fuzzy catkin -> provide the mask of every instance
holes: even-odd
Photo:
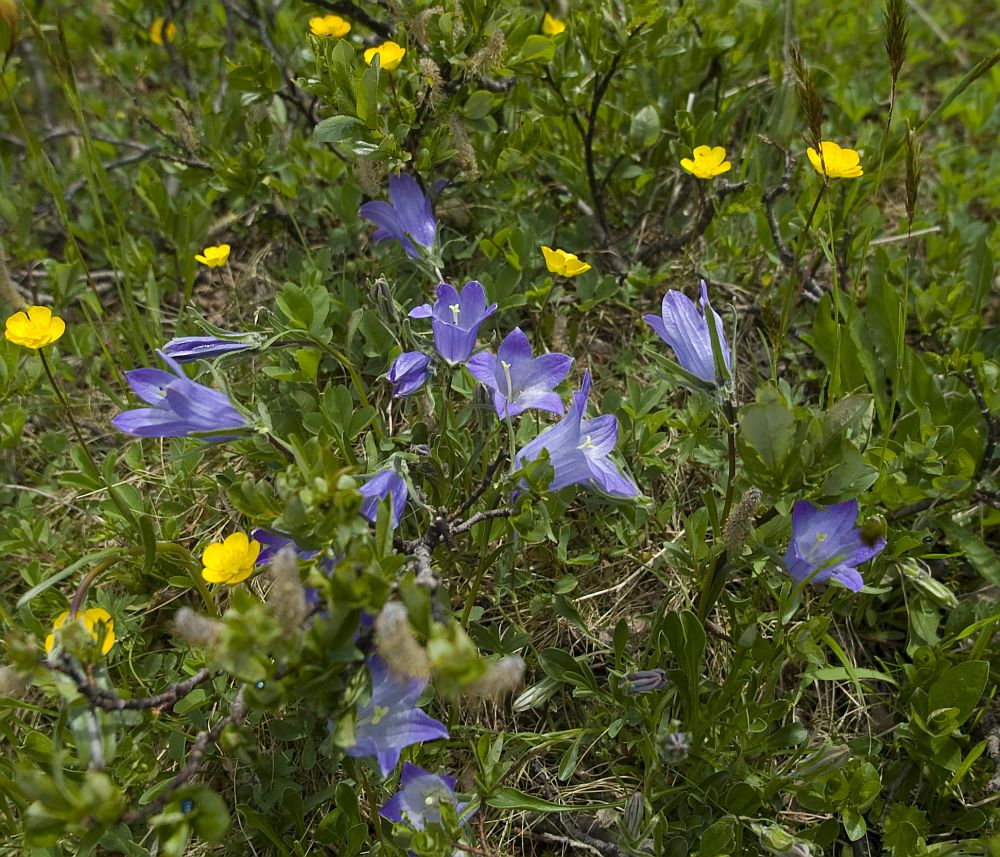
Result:
[[[492,32],[488,41],[481,49],[468,60],[468,70],[474,75],[488,71],[499,65],[502,60],[507,48],[504,32],[498,28]]]
[[[12,666],[4,666],[0,668],[0,697],[6,697],[14,699],[22,699],[26,697],[30,684],[28,678]]]
[[[430,674],[430,662],[426,651],[417,640],[413,632],[405,606],[399,601],[390,601],[385,604],[375,621],[376,641],[376,649],[392,671],[398,674],[419,678],[427,678]]]
[[[443,13],[444,9],[440,6],[433,6],[422,10],[413,17],[410,23],[410,31],[416,41],[424,47],[429,43],[428,22],[431,17]],[[421,65],[423,62],[423,58],[421,58]]]
[[[504,657],[488,664],[485,673],[478,679],[463,689],[464,696],[475,699],[493,700],[512,692],[522,685],[525,668],[525,663],[521,657],[515,655]]]
[[[288,632],[295,633],[300,630],[308,614],[308,607],[305,596],[305,591],[299,575],[296,551],[291,545],[285,545],[274,557],[270,565],[268,575],[272,583],[267,594],[267,602],[280,626]]]
[[[723,527],[723,543],[731,559],[739,556],[752,531],[754,518],[761,501],[762,493],[757,487],[751,487],[745,491],[741,498],[732,510]]]
[[[433,60],[428,57],[420,57],[418,65],[421,74],[429,88],[423,96],[429,98],[432,106],[436,106],[443,102],[445,98],[443,84],[443,80],[439,66]]]
[[[448,118],[449,127],[459,163],[467,172],[470,179],[478,176],[478,168],[475,153],[468,136],[461,118],[455,113],[451,113]]]
[[[175,634],[189,644],[209,648],[217,642],[222,631],[222,623],[216,620],[202,615],[187,607],[181,607],[173,617],[173,627]]]
[[[374,159],[367,157],[357,157],[355,165],[355,174],[364,192],[371,197],[379,197],[382,192],[382,171],[379,165]]]

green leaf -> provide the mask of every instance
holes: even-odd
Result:
[[[646,105],[633,116],[630,126],[629,134],[635,144],[642,148],[647,148],[653,145],[658,138],[661,130],[660,118],[657,109],[652,105]]]
[[[886,682],[894,686],[898,683],[890,676],[877,670],[865,668],[823,667],[805,673],[805,677],[820,681],[856,681],[865,680]]]
[[[548,37],[538,34],[531,34],[525,41],[517,57],[517,62],[548,62],[553,59],[555,51],[555,43]]]
[[[741,409],[740,418],[742,441],[756,452],[772,476],[778,478],[792,452],[796,435],[794,414],[780,402],[772,400],[752,403]]]
[[[608,803],[590,804],[583,806],[574,806],[555,803],[544,799],[529,795],[510,787],[501,787],[486,799],[485,803],[494,808],[505,810],[523,810],[544,813],[554,813],[570,811],[579,812],[616,807],[617,803]]]
[[[941,519],[940,524],[943,531],[951,543],[962,552],[968,561],[983,579],[994,586],[1000,586],[1000,561],[994,551],[985,544],[979,538],[971,529],[945,519]]]
[[[355,140],[360,138],[364,131],[364,123],[356,117],[343,115],[337,115],[322,120],[316,125],[311,138],[320,143],[335,143],[347,140]]]
[[[469,97],[462,109],[463,115],[468,119],[473,121],[483,119],[492,112],[496,103],[496,99],[493,94],[485,90],[476,90]]]
[[[958,710],[957,725],[961,725],[971,714],[983,695],[989,676],[989,662],[980,660],[975,660],[958,664],[949,668],[929,689],[927,705],[930,712],[941,709],[954,708]]]

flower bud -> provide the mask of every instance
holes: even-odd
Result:
[[[626,801],[623,817],[623,824],[625,831],[631,840],[637,841],[642,831],[645,814],[645,802],[642,792],[633,792]]]
[[[850,758],[850,749],[843,745],[829,745],[818,749],[795,767],[791,774],[795,780],[806,783],[825,776],[843,767]]]
[[[428,367],[431,359],[428,355],[415,351],[401,353],[392,364],[386,376],[393,386],[393,396],[395,397],[411,395],[423,386],[429,378]]]
[[[660,668],[655,669],[632,672],[625,675],[625,688],[628,693],[635,694],[648,693],[660,689],[666,682],[666,672]]]

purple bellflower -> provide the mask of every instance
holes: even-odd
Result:
[[[567,376],[574,359],[561,353],[544,354],[534,359],[529,339],[519,328],[515,328],[502,342],[496,355],[484,351],[470,358],[467,365],[472,375],[492,391],[496,411],[500,418],[515,416],[531,408],[547,411],[561,415],[564,411],[562,400],[552,389]]]
[[[456,799],[455,791],[456,779],[450,776],[432,774],[408,762],[404,762],[401,774],[400,789],[379,811],[380,816],[396,823],[401,823],[416,831],[423,830],[426,824],[439,824],[441,820],[441,807],[443,803],[451,804],[459,816],[468,806],[470,802],[461,802]]]
[[[712,308],[709,302],[706,282],[701,280],[700,310],[682,291],[670,290],[663,297],[660,316],[644,315],[644,319],[661,339],[672,348],[681,367],[705,382],[715,385],[719,384],[716,370],[707,318],[708,314],[714,319],[723,361],[727,369],[731,371],[732,365],[730,350],[726,342],[721,318]]]
[[[199,359],[209,359],[229,353],[257,348],[254,344],[236,339],[224,339],[211,336],[191,336],[172,339],[163,346],[162,351],[178,363],[183,364]]]
[[[410,745],[442,738],[448,738],[448,732],[445,726],[422,711],[416,703],[427,683],[427,679],[395,675],[378,655],[371,655],[366,662],[371,676],[372,688],[370,702],[356,711],[355,745],[344,750],[347,755],[354,757],[375,756],[383,777],[388,776],[399,761],[401,749]]]
[[[425,384],[429,377],[429,370],[430,356],[417,351],[402,352],[392,363],[386,377],[393,386],[393,397],[408,396],[415,392]]]
[[[405,481],[399,473],[391,467],[376,474],[370,478],[359,489],[364,499],[360,508],[361,515],[371,523],[376,523],[379,502],[389,496],[391,501],[393,528],[397,528],[408,499],[408,491]]]
[[[398,240],[408,255],[419,259],[421,254],[416,245],[429,249],[433,247],[436,237],[437,223],[429,200],[413,177],[405,173],[389,178],[389,195],[392,202],[378,201],[365,202],[358,211],[361,215],[376,224],[378,228],[374,234],[374,241],[378,242],[389,239]]]
[[[126,371],[126,379],[135,393],[153,407],[128,410],[112,418],[112,424],[124,433],[142,437],[176,437],[241,428],[247,425],[246,421],[233,405],[227,395],[189,379],[176,361],[159,349],[157,353],[171,371],[146,368]],[[215,436],[205,440],[216,441],[232,439],[231,436]]]
[[[305,550],[301,548],[290,538],[285,537],[264,528],[255,528],[251,534],[251,538],[261,544],[262,548],[258,555],[255,565],[259,566],[269,564],[280,550],[287,545],[293,545],[299,560],[306,561],[311,560],[320,553],[316,550]]]
[[[590,373],[586,372],[581,390],[574,394],[572,404],[561,421],[542,433],[517,453],[514,464],[535,460],[544,448],[548,450],[554,477],[549,489],[556,490],[572,484],[592,486],[611,496],[630,498],[638,495],[638,487],[608,457],[616,445],[618,432],[617,420],[612,414],[602,415],[592,419],[584,419],[591,381]]]
[[[797,500],[793,508],[792,517],[792,536],[785,555],[785,566],[792,578],[798,582],[818,582],[833,578],[852,591],[858,592],[865,583],[856,567],[878,554],[886,545],[886,539],[881,536],[866,540],[857,526],[858,500],[851,500],[825,508],[817,507],[805,500]]]
[[[477,281],[469,281],[459,293],[451,284],[439,283],[434,304],[424,304],[413,309],[409,314],[412,318],[431,318],[436,350],[444,360],[452,366],[467,361],[474,350],[479,329],[483,321],[496,310],[496,303],[487,306],[484,287]]]

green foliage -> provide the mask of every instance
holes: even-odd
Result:
[[[364,854],[545,853],[559,849],[627,855],[997,854],[997,669],[1000,389],[996,287],[1000,57],[991,3],[885,4],[886,32],[869,3],[596,1],[549,8],[566,28],[543,28],[543,7],[478,0],[332,3],[353,27],[343,39],[309,36],[307,3],[47,4],[1,2],[0,303],[6,318],[25,302],[48,305],[68,322],[64,337],[40,354],[0,340],[0,854]],[[554,422],[539,410],[505,421],[467,369],[442,365],[416,395],[395,399],[384,375],[400,352],[434,349],[429,323],[407,315],[442,282],[480,281],[499,309],[480,330],[479,347],[492,350],[518,324],[536,349],[574,356],[573,373],[555,389],[565,401],[591,371],[590,413],[615,417],[615,461],[637,482],[641,496],[623,501],[577,485],[549,488],[562,464],[551,450],[516,464],[512,455]],[[363,661],[374,651],[431,679],[420,706],[448,726],[450,738],[404,749],[403,760],[457,778],[465,813],[445,802],[423,828],[378,816],[401,780],[380,778],[370,760],[345,757],[373,688]],[[184,372],[235,401],[251,427],[230,442],[127,439],[109,420],[137,403],[124,372],[159,365],[152,352],[170,338],[252,330],[255,350],[191,364]],[[801,498],[825,506],[858,498],[861,539],[887,547],[865,566],[863,591],[792,581],[783,566],[793,504]],[[669,287],[693,296],[705,277],[735,359],[730,371],[711,327],[719,387],[701,379],[644,324]],[[374,234],[357,210],[400,171],[416,177],[433,202],[439,238],[417,259]],[[301,552],[282,577],[277,562],[236,586],[207,585],[200,570],[207,546],[259,526],[294,540]],[[820,107],[823,137],[860,151],[864,178],[823,180],[804,155]],[[365,520],[361,487],[387,467],[404,479],[410,498],[398,529],[387,501]],[[53,619],[71,606],[107,609],[117,641],[107,656],[84,626],[71,620],[46,655]],[[679,167],[697,145],[724,145],[733,170],[708,182]],[[541,245],[577,253],[592,269],[570,279],[545,269]],[[406,49],[398,69],[365,62],[363,51],[390,37]],[[233,249],[224,267],[200,267],[194,255],[223,242]],[[403,605],[406,622],[387,629],[385,605]]]

